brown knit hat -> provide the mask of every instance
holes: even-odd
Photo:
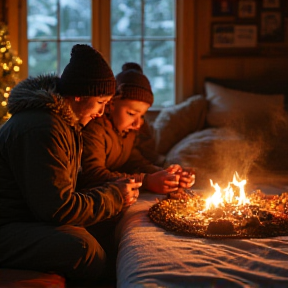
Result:
[[[63,96],[103,96],[114,95],[116,83],[114,75],[110,67],[101,54],[95,49],[88,45],[81,44],[77,44],[72,47],[70,61],[65,68],[61,76],[58,87],[59,92]]]
[[[116,75],[116,81],[117,85],[115,97],[121,97],[121,99],[127,99],[136,100],[140,101],[145,102],[151,105],[153,104],[154,99],[149,80],[143,73],[143,71],[140,65],[133,62],[129,62],[122,65],[122,72]]]

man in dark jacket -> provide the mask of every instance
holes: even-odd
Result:
[[[72,48],[70,61],[64,70],[61,78],[49,75],[26,79],[14,87],[8,100],[8,109],[12,117],[0,128],[0,267],[43,271],[47,272],[52,271],[62,275],[69,279],[84,279],[93,280],[103,276],[107,262],[107,254],[97,239],[88,232],[88,228],[97,223],[111,218],[136,201],[141,183],[123,181],[102,184],[103,186],[83,191],[75,191],[77,174],[81,168],[80,163],[82,147],[81,128],[87,124],[91,118],[100,117],[103,113],[105,105],[115,92],[115,79],[111,69],[100,53],[90,46],[77,44]]]

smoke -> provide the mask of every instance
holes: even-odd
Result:
[[[213,177],[217,177],[217,181],[220,186],[226,186],[233,178],[235,171],[237,171],[241,179],[247,178],[249,173],[256,169],[260,170],[269,168],[269,154],[277,147],[282,136],[288,134],[288,117],[283,113],[269,113],[261,115],[247,115],[241,119],[234,119],[232,123],[227,123],[224,134],[221,127],[218,131],[218,140],[213,142],[212,149],[215,156],[213,160],[216,169]]]

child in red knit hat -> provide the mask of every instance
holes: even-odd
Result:
[[[142,155],[140,151],[135,147],[135,139],[140,128],[144,121],[144,116],[148,109],[153,103],[153,95],[149,81],[143,73],[142,68],[136,63],[125,63],[122,67],[122,72],[116,76],[116,93],[109,104],[108,109],[104,116],[90,121],[86,127],[82,130],[84,143],[84,147],[82,157],[82,171],[78,176],[78,184],[80,188],[87,188],[92,187],[104,181],[113,181],[120,178],[127,177],[131,177],[137,182],[143,182],[142,188],[158,194],[165,194],[177,191],[179,187],[188,188],[194,184],[195,178],[194,173],[182,172],[181,166],[176,164],[170,166],[166,169],[154,165]]]

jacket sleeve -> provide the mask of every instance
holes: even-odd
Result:
[[[151,173],[149,174],[154,173],[158,171],[163,170],[163,168],[155,165],[153,164],[143,156],[141,152],[135,147],[134,147],[127,162],[121,167],[121,171],[125,171],[128,173]]]
[[[74,132],[60,126],[59,129],[50,129],[50,124],[47,127],[35,128],[21,135],[12,141],[9,146],[9,150],[11,162],[10,165],[13,174],[25,200],[26,204],[38,221],[44,221],[62,224],[69,224],[83,226],[89,226],[118,214],[121,210],[123,205],[123,199],[117,186],[107,183],[103,187],[95,188],[81,192],[75,191],[76,175],[77,150],[74,139]]]
[[[106,166],[107,148],[105,130],[102,126],[95,123],[89,123],[89,129],[85,129],[82,131],[83,139],[83,150],[81,162],[82,169],[78,176],[77,185],[80,189],[90,188],[99,185],[99,183],[107,181],[114,181],[120,178],[127,177],[127,174],[116,171],[110,171]]]

